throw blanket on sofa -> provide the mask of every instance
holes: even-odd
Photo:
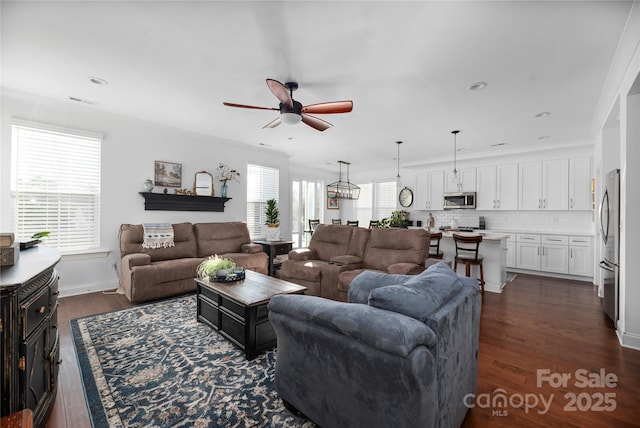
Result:
[[[171,247],[175,246],[174,241],[174,233],[172,225],[169,223],[145,223],[147,224],[142,224],[144,237],[142,245],[143,248],[152,248],[150,249]]]

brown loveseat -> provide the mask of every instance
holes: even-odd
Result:
[[[317,226],[313,234],[308,248],[292,250],[282,265],[279,275],[282,279],[308,287],[305,294],[320,296],[334,300],[347,301],[347,290],[351,280],[364,269],[403,274],[416,274],[423,271],[429,243],[429,233],[422,229],[367,229],[350,226],[326,225],[322,224]]]
[[[182,294],[196,289],[194,279],[197,267],[206,257],[216,254],[221,257],[233,259],[239,266],[264,274],[268,274],[268,257],[259,244],[252,244],[246,224],[241,222],[226,222],[222,223],[185,223],[173,224],[175,246],[155,249],[142,248],[143,238],[143,225],[122,224],[120,228],[121,274],[121,285],[129,301],[136,303]]]

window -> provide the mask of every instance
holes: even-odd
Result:
[[[374,199],[374,208],[373,210],[375,219],[379,220],[386,217],[390,217],[392,212],[396,210],[396,198],[397,184],[394,180],[390,182],[377,182],[374,186],[375,190]]]
[[[265,212],[267,199],[279,199],[279,169],[249,164],[247,170],[247,225],[252,239],[264,237],[263,230],[263,226],[266,220]]]
[[[366,227],[370,220],[380,220],[383,218],[390,217],[392,212],[396,210],[396,193],[397,185],[394,180],[389,182],[382,182],[358,184],[361,188],[360,198],[355,201],[356,218],[358,219],[360,225]]]
[[[49,231],[50,235],[46,239],[46,245],[63,251],[78,251],[96,249],[100,246],[100,188],[101,136],[80,131],[64,130],[43,125],[13,122],[12,127],[12,176],[11,187],[13,199],[14,229],[18,238],[27,239],[37,232]]]

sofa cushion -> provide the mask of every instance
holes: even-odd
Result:
[[[318,256],[318,259],[327,261],[336,256],[347,254],[351,238],[354,228],[353,226],[345,226],[320,224],[316,228],[313,233],[309,246],[310,250],[315,250]]]
[[[120,228],[120,248],[122,257],[134,253],[142,253],[147,254],[151,257],[151,261],[171,260],[182,258],[192,258],[197,257],[197,247],[192,223],[179,223],[172,225],[174,230],[174,247],[159,248],[151,249],[142,247],[143,239],[143,226],[140,224],[135,225],[131,224],[122,224]]]
[[[249,232],[246,224],[242,222],[227,222],[217,223],[214,222],[210,223],[196,223],[193,227],[197,241],[197,251],[198,257],[205,257],[227,253],[240,253],[242,245],[251,242]]]
[[[446,264],[442,263],[432,266],[421,274],[407,280],[404,284],[392,285],[373,289],[369,296],[369,305],[383,309],[401,313],[421,321],[425,322],[429,317],[433,313],[451,298],[455,294],[459,293],[463,286],[457,275],[446,265]]]
[[[364,258],[364,268],[386,271],[389,266],[396,263],[411,263],[423,265],[428,249],[429,235],[427,231],[423,229],[399,229],[375,228],[371,230]]]

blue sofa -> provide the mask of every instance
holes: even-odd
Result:
[[[272,297],[269,307],[269,318],[276,332],[278,341],[275,374],[276,390],[288,408],[298,411],[323,428],[344,427],[460,427],[468,410],[464,403],[464,395],[476,393],[477,383],[477,364],[481,299],[477,279],[458,277],[445,263],[437,263],[418,275],[398,275],[366,271],[356,277],[350,285],[348,293],[349,303],[333,301],[319,297],[298,295],[280,295]]]

